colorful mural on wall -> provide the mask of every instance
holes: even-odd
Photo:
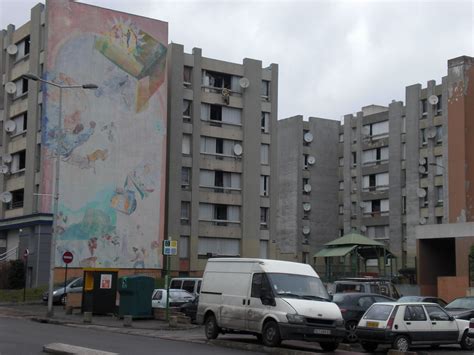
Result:
[[[57,237],[56,266],[64,266],[60,257],[66,249],[74,253],[74,267],[161,268],[161,243],[164,232],[164,202],[166,167],[166,57],[168,38],[167,23],[66,0],[47,1],[47,54],[43,78],[64,85],[93,83],[99,86],[97,90],[73,89],[62,89],[62,111],[59,115],[60,89],[49,85],[43,85],[42,149],[43,177],[41,208],[44,212],[52,211],[55,158],[60,158],[59,211],[57,218]],[[61,130],[58,125],[60,116],[62,121]]]

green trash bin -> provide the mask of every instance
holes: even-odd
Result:
[[[152,309],[152,303],[151,299],[154,288],[154,278],[148,276],[136,275],[131,276],[125,276],[120,278],[118,284],[118,289],[120,296],[119,316],[122,317],[126,315],[130,315],[134,318],[150,318],[153,316]]]

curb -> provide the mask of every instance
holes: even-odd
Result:
[[[273,354],[288,355],[314,355],[314,351],[306,351],[291,349],[282,348],[276,347],[277,348],[272,348],[257,344],[243,343],[243,342],[224,340],[212,340],[208,343],[215,345],[230,348],[249,351],[269,353]]]
[[[59,343],[52,343],[43,346],[43,352],[52,354],[69,355],[119,355],[116,353],[108,352],[99,350],[82,347],[67,344]]]
[[[44,303],[41,301],[27,301],[25,302],[0,302],[0,307],[21,306],[25,305],[41,305]]]

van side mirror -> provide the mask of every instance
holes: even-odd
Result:
[[[454,321],[456,319],[451,315],[449,315],[449,319],[450,321]]]

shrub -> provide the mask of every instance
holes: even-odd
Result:
[[[25,266],[23,261],[21,260],[13,260],[15,261],[10,261],[10,268],[8,274],[8,288],[13,289],[20,289],[24,287],[25,283]]]

